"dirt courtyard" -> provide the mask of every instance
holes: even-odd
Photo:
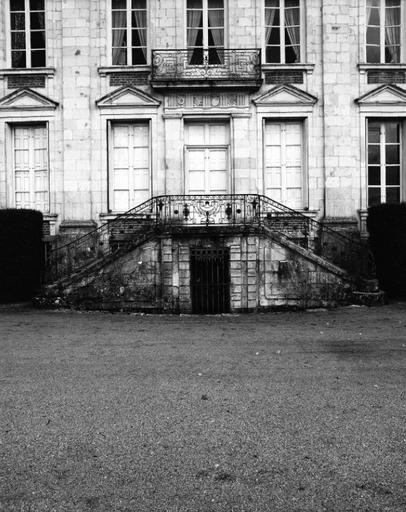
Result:
[[[0,512],[86,511],[120,512],[166,511],[175,512],[406,511],[406,302],[376,308],[350,307],[333,310],[220,316],[181,316],[37,311],[29,310],[0,310]]]

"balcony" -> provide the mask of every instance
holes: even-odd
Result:
[[[217,87],[228,89],[241,89],[258,90],[262,84],[261,63],[261,49],[225,49],[211,48],[207,50],[200,48],[195,49],[163,50],[152,50],[152,75],[151,84],[153,88],[158,89],[206,88]]]

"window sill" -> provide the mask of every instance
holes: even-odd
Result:
[[[262,63],[261,67],[263,71],[300,71],[305,72],[310,75],[312,74],[315,66],[314,64],[304,63],[281,64],[279,63],[272,64],[268,63]]]
[[[406,63],[387,64],[379,63],[359,63],[357,66],[361,74],[364,74],[369,71],[406,71]]]
[[[52,79],[55,74],[55,68],[51,67],[40,67],[36,68],[6,68],[0,69],[0,78],[9,75],[46,75]]]
[[[99,67],[98,72],[100,76],[105,76],[114,73],[130,73],[128,72],[138,73],[136,72],[142,73],[151,72],[151,65],[141,65],[139,66],[115,66]]]

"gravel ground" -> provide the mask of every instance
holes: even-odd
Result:
[[[74,511],[137,512],[148,511],[189,512],[320,511],[406,511],[406,303],[397,303],[379,308],[350,307],[329,311],[314,311],[233,316],[150,316],[100,313],[52,312],[29,310],[0,310],[0,404],[0,511]]]

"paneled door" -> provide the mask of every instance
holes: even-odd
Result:
[[[149,127],[148,122],[133,122],[129,123],[112,123],[110,170],[110,208],[114,211],[126,211],[150,198],[150,184],[151,180],[150,165],[150,150]]]
[[[294,209],[299,209],[303,207],[303,161],[302,122],[272,122],[265,123],[264,149],[265,169],[264,175],[265,187],[265,195]]]
[[[185,146],[186,180],[185,189],[187,194],[224,194],[229,192],[230,188],[229,155],[229,136],[228,125],[225,123],[192,123],[186,125],[186,148]]]
[[[46,124],[39,125],[28,125],[14,126],[13,131],[14,171],[14,182],[15,202],[16,208],[30,208],[37,209],[43,212],[49,212],[49,184],[48,161],[48,133]]]

